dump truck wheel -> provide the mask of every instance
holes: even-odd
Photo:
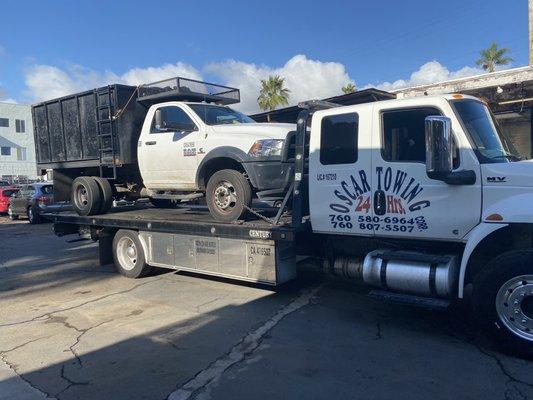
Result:
[[[102,200],[101,190],[96,180],[92,177],[77,177],[73,183],[71,193],[71,203],[75,211],[80,215],[84,216],[91,215],[95,215],[100,212]]]
[[[114,196],[113,190],[111,184],[108,179],[99,177],[93,177],[97,183],[99,187],[101,195],[101,204],[99,212],[101,214],[105,214],[112,207],[113,201],[113,194]]]
[[[250,183],[241,172],[234,170],[226,169],[214,173],[210,178],[207,185],[206,194],[207,205],[213,217],[220,221],[231,222],[243,218],[251,204],[252,194]]]

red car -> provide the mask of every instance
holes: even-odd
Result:
[[[0,188],[0,214],[4,214],[8,212],[9,201],[10,201],[11,196],[19,191],[19,188],[7,186],[3,186],[1,187]]]

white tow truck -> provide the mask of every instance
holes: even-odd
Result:
[[[296,277],[296,257],[314,260],[323,270],[360,280],[375,288],[374,296],[408,303],[444,306],[450,302],[469,299],[473,315],[487,333],[493,334],[509,349],[522,356],[533,356],[533,163],[520,157],[498,126],[488,107],[476,98],[458,94],[384,101],[344,107],[322,102],[304,103],[297,122],[297,131],[286,139],[281,162],[290,165],[289,187],[277,212],[256,212],[257,219],[238,224],[217,222],[197,209],[163,210],[150,208],[110,213],[101,216],[83,217],[69,212],[52,215],[58,236],[88,229],[99,242],[102,263],[113,259],[119,271],[129,277],[143,276],[153,265],[276,285]]]

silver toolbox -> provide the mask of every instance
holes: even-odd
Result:
[[[270,240],[247,240],[153,232],[140,232],[140,237],[145,247],[147,255],[147,262],[151,265],[226,277],[255,282],[259,282],[272,285],[279,285],[296,277],[295,252],[291,242],[277,242]]]

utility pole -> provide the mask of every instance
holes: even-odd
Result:
[[[529,17],[528,21],[530,22],[528,24],[529,28],[529,65],[533,67],[533,0],[528,0],[528,11]]]

